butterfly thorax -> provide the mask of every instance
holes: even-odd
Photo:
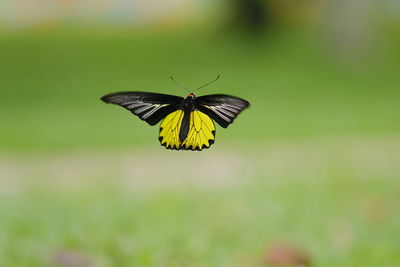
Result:
[[[182,104],[182,108],[181,109],[187,112],[189,112],[195,110],[195,100],[196,96],[192,93],[185,98]]]

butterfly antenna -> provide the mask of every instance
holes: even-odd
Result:
[[[184,89],[190,93],[191,92],[187,87],[180,83],[176,81],[173,77],[174,76],[170,76],[170,78],[175,84]]]
[[[220,78],[220,75],[218,75],[215,79],[211,81],[206,84],[201,86],[194,90],[194,92],[202,88],[207,86],[216,81]]]

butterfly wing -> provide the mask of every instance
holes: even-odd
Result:
[[[195,110],[190,113],[190,117],[189,130],[186,139],[182,143],[182,148],[188,150],[201,150],[205,148],[209,148],[214,142],[215,138],[215,126],[213,122],[210,117],[206,114],[198,110]]]
[[[250,105],[248,101],[240,98],[228,95],[218,94],[211,95],[201,96],[196,98],[196,108],[211,117],[215,121],[222,127],[225,128],[229,126],[238,115],[239,113]]]
[[[171,113],[165,117],[160,126],[159,139],[160,143],[168,149],[174,149],[179,150],[181,146],[181,144],[179,136],[182,123],[184,115],[184,111],[182,110],[178,110]]]
[[[168,149],[174,149],[178,150],[182,149],[187,150],[201,150],[205,148],[209,148],[214,142],[215,138],[215,126],[210,117],[206,114],[198,110],[188,111],[178,110],[169,114],[161,123],[159,137],[160,143]],[[186,128],[181,125],[185,125],[188,124],[188,130],[183,131],[184,137],[182,141],[182,128]],[[188,112],[187,115],[186,117],[184,112]]]
[[[120,92],[106,95],[101,98],[104,102],[119,105],[127,109],[144,121],[151,125],[155,125],[165,117],[172,112],[180,108],[181,104],[184,99],[181,97],[171,95],[161,94],[142,92]]]

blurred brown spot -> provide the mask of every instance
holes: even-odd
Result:
[[[287,243],[276,243],[268,247],[266,253],[266,260],[267,266],[310,266],[310,258],[308,254],[303,250],[291,244]]]
[[[385,198],[378,196],[369,196],[362,200],[362,211],[364,216],[368,221],[368,222],[380,224],[378,223],[384,223],[388,221],[392,212],[392,208],[396,202],[396,200],[392,199],[389,197]]]
[[[88,267],[93,265],[90,262],[85,256],[78,252],[69,250],[60,250],[54,254],[52,261],[52,266],[61,267]]]

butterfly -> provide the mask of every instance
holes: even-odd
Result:
[[[228,127],[232,123],[239,113],[250,105],[248,101],[240,98],[224,94],[216,94],[201,96],[196,96],[193,92],[219,79],[219,74],[216,79],[198,88],[192,92],[185,98],[172,95],[136,91],[130,92],[119,92],[106,95],[100,99],[105,102],[118,105],[124,107],[142,120],[146,121],[150,125],[154,125],[162,121],[160,125],[159,138],[160,143],[168,149],[177,150],[200,150],[211,147],[215,140],[215,126],[214,121],[224,128]],[[175,80],[171,77],[171,79],[179,85]]]

